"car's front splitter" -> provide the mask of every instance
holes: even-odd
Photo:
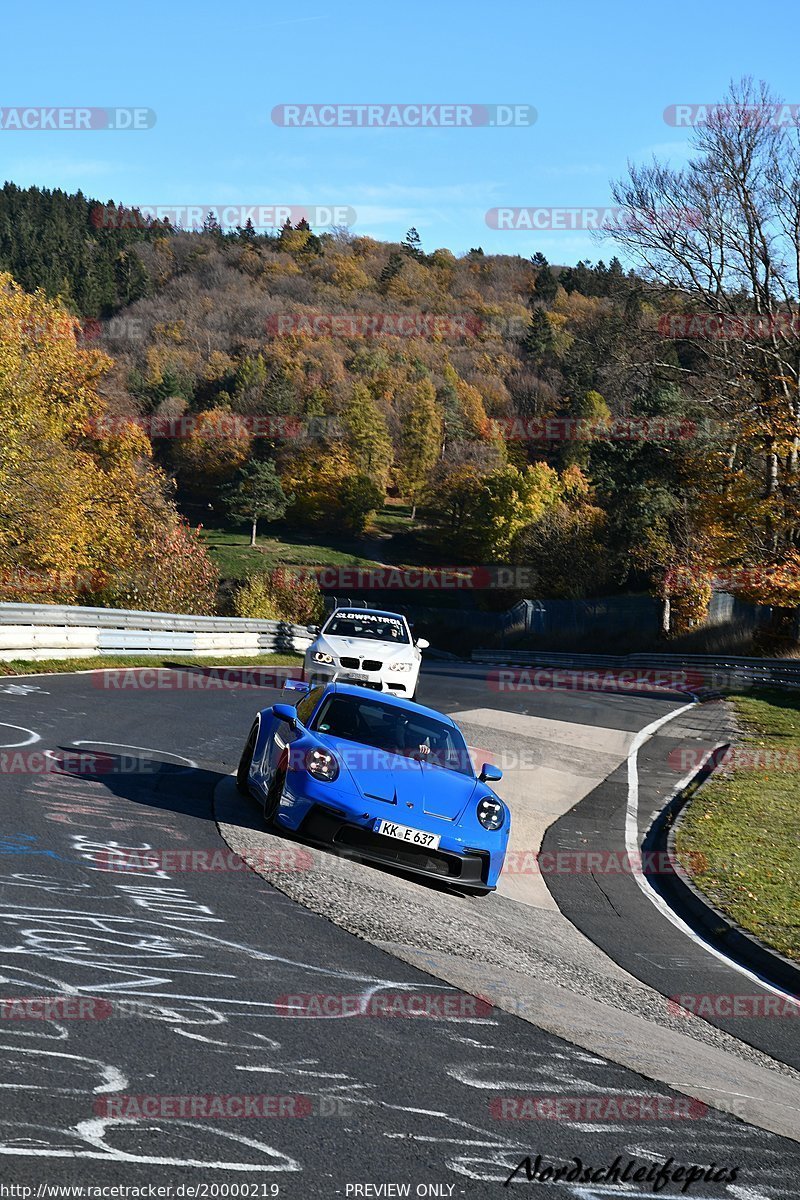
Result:
[[[463,889],[494,890],[493,885],[488,882],[491,876],[491,855],[488,850],[470,848],[460,852],[444,849],[430,850],[395,840],[375,832],[370,828],[356,823],[319,805],[313,805],[297,829],[297,833],[305,840],[343,852],[349,852],[374,862]]]
[[[309,686],[326,685],[334,681],[339,683],[348,684],[404,698],[410,698],[414,689],[408,681],[399,681],[395,678],[388,679],[376,676],[368,679],[354,678],[344,671],[328,674],[324,674],[315,669],[306,668],[305,679]]]

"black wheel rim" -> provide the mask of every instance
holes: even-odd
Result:
[[[277,770],[269,789],[264,806],[264,815],[265,821],[269,824],[273,821],[277,812],[282,791],[285,779],[285,771]]]
[[[257,727],[253,726],[241,757],[237,771],[237,784],[240,790],[246,791],[248,787],[248,777],[257,738]]]

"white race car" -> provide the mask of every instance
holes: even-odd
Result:
[[[411,699],[415,697],[423,650],[430,644],[424,639],[413,640],[407,621],[402,615],[383,611],[341,608],[334,611],[305,652],[304,679],[312,685],[333,680],[357,684]]]

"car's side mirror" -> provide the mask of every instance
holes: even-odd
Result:
[[[298,724],[297,712],[295,708],[286,704],[278,703],[273,706],[273,712],[275,716],[289,724],[292,729],[296,728]]]
[[[416,643],[417,648],[423,650],[429,648],[430,642],[423,638],[419,638]]]
[[[320,627],[317,625],[310,625],[307,627],[310,633],[316,635],[320,633]]]
[[[284,691],[300,691],[307,695],[311,688],[310,683],[306,681],[293,679],[287,679],[284,683]]]
[[[495,765],[488,763],[483,763],[479,777],[479,780],[483,782],[496,782],[502,779],[503,773],[501,769]]]

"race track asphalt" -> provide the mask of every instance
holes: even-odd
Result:
[[[233,1194],[302,1197],[390,1195],[365,1185],[410,1185],[410,1195],[499,1196],[501,1183],[526,1154],[566,1166],[575,1157],[596,1169],[636,1157],[638,1167],[662,1161],[739,1169],[735,1183],[697,1182],[688,1195],[774,1200],[797,1195],[799,1145],[717,1111],[687,1108],[685,1096],[457,990],[289,898],[230,853],[214,822],[214,797],[236,763],[253,711],[278,699],[274,688],[206,688],[179,682],[191,673],[173,671],[159,688],[105,686],[105,675],[48,676],[0,683],[2,854],[3,1087],[0,1179],[7,1185],[39,1185],[171,1186],[173,1195]],[[637,730],[679,700],[644,696],[496,695],[479,672],[437,669],[425,674],[423,701],[456,713],[498,712],[614,731]],[[312,996],[347,1013],[372,997],[408,1010],[409,995],[433,1016],[315,1015],[296,998]],[[570,1196],[652,1195],[652,1184],[590,1184],[560,1183]],[[500,896],[461,902],[478,921],[481,905],[518,905],[535,930],[537,909]],[[538,1119],[507,1119],[521,1096],[538,1098]],[[219,1116],[239,1110],[227,1097],[273,1097],[248,1101],[270,1115]],[[641,1119],[609,1117],[623,1097]],[[63,1009],[34,1015],[42,997],[58,997]],[[45,751],[63,760],[64,771],[43,770]],[[155,871],[138,855],[155,850],[163,869]],[[680,1179],[657,1193],[666,1198],[683,1194]],[[92,752],[91,770],[71,756]],[[416,905],[437,893],[420,888]],[[549,724],[539,741],[552,747]],[[122,851],[127,870],[114,866]]]

